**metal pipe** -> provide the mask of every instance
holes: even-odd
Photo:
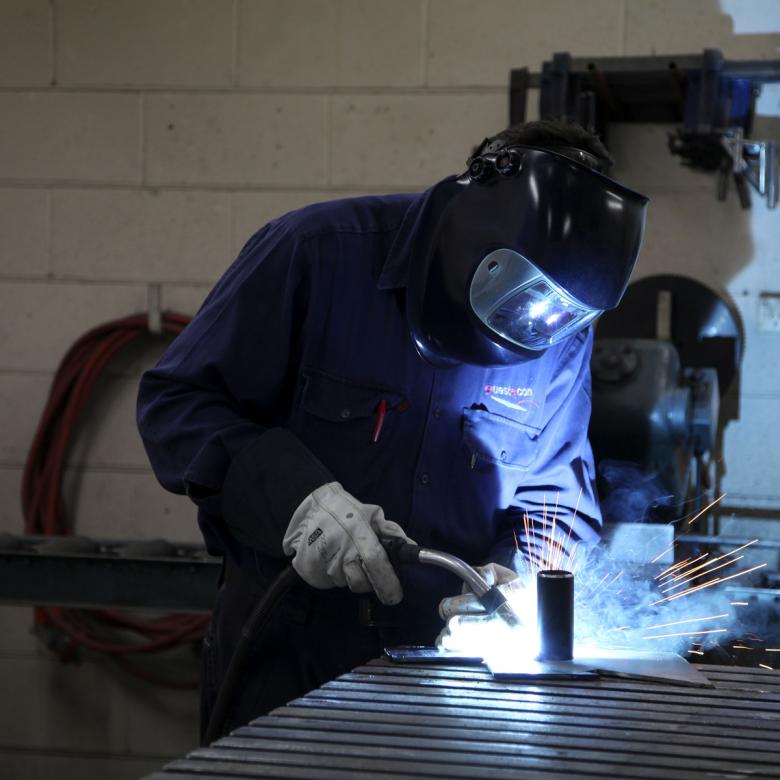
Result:
[[[542,661],[556,661],[571,660],[573,656],[573,625],[574,579],[572,572],[558,570],[538,571],[537,578],[537,625],[540,651],[538,659]]]

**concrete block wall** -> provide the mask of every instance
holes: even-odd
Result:
[[[780,6],[776,0],[441,0],[15,0],[0,0],[0,426],[0,531],[20,531],[19,482],[23,462],[58,361],[74,339],[99,322],[145,310],[149,283],[160,283],[164,306],[191,314],[251,233],[274,216],[313,201],[361,193],[421,188],[462,166],[469,147],[508,122],[508,71],[523,65],[535,70],[556,50],[594,56],[695,52],[712,45],[734,58],[778,58]],[[665,152],[665,127],[616,129],[613,141],[625,178],[654,197],[640,273],[684,271],[732,294],[748,330],[740,421],[728,427],[726,487],[737,504],[780,505],[772,433],[780,412],[780,334],[758,330],[757,309],[760,292],[777,292],[778,215],[757,204],[750,213],[714,201],[712,180],[684,170]],[[78,666],[61,666],[29,635],[30,609],[3,606],[0,618],[0,773],[4,778],[135,777],[196,745],[196,696],[148,688],[93,658]],[[198,539],[193,512],[186,500],[163,492],[149,471],[133,425],[134,388],[139,374],[163,347],[152,339],[121,358],[101,384],[71,453],[66,492],[80,532],[96,536]]]

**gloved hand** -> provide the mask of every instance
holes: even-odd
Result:
[[[310,586],[323,589],[348,586],[353,593],[367,593],[373,590],[384,605],[398,604],[402,598],[402,587],[378,537],[395,537],[410,541],[398,524],[386,519],[380,506],[361,503],[337,482],[330,482],[318,488],[301,503],[294,513],[283,540],[283,550],[286,555],[293,555],[292,566]]]
[[[442,619],[446,621],[454,616],[471,615],[483,615],[486,611],[477,598],[464,583],[463,590],[463,595],[444,598],[439,605],[439,613]],[[489,586],[498,585],[500,590],[511,589],[513,583],[519,585],[518,575],[512,570],[499,564],[489,562],[486,566],[474,567],[485,579]]]
[[[494,615],[489,615],[473,593],[464,584],[463,595],[446,598],[439,603],[439,614],[447,623],[437,637],[435,643],[439,649],[466,656],[483,657],[491,648],[504,647],[517,640],[517,634],[502,620]],[[522,579],[512,570],[499,564],[492,563],[476,568],[490,586],[496,585],[508,599],[512,599],[512,593],[521,591],[524,587]]]

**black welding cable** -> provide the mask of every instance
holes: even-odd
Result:
[[[241,637],[232,657],[220,688],[202,742],[207,746],[222,736],[229,708],[244,671],[252,642],[265,627],[273,609],[290,588],[299,578],[292,565],[288,565],[277,577],[262,596],[242,628]],[[419,547],[415,544],[398,539],[381,539],[382,543],[393,565],[423,562],[439,566],[454,572],[480,591],[479,596],[488,610],[493,611],[506,605],[506,599],[495,586],[490,588],[476,571],[455,556]]]
[[[209,745],[223,735],[229,709],[246,666],[252,642],[264,629],[273,610],[287,592],[300,578],[290,564],[273,581],[261,597],[242,628],[240,640],[234,651],[217,695],[202,742],[203,745]]]
[[[265,627],[274,608],[291,587],[299,578],[292,565],[288,565],[270,585],[259,600],[242,628],[241,636],[232,656],[219,690],[202,741],[202,745],[208,745],[222,736],[230,706],[245,669],[252,641],[256,638]],[[393,563],[411,563],[417,560],[418,547],[399,540],[383,540],[384,544]]]

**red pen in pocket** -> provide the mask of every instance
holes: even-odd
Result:
[[[376,412],[376,419],[372,430],[371,439],[371,443],[377,443],[382,430],[387,411],[387,402],[385,399],[381,399],[377,405]]]

